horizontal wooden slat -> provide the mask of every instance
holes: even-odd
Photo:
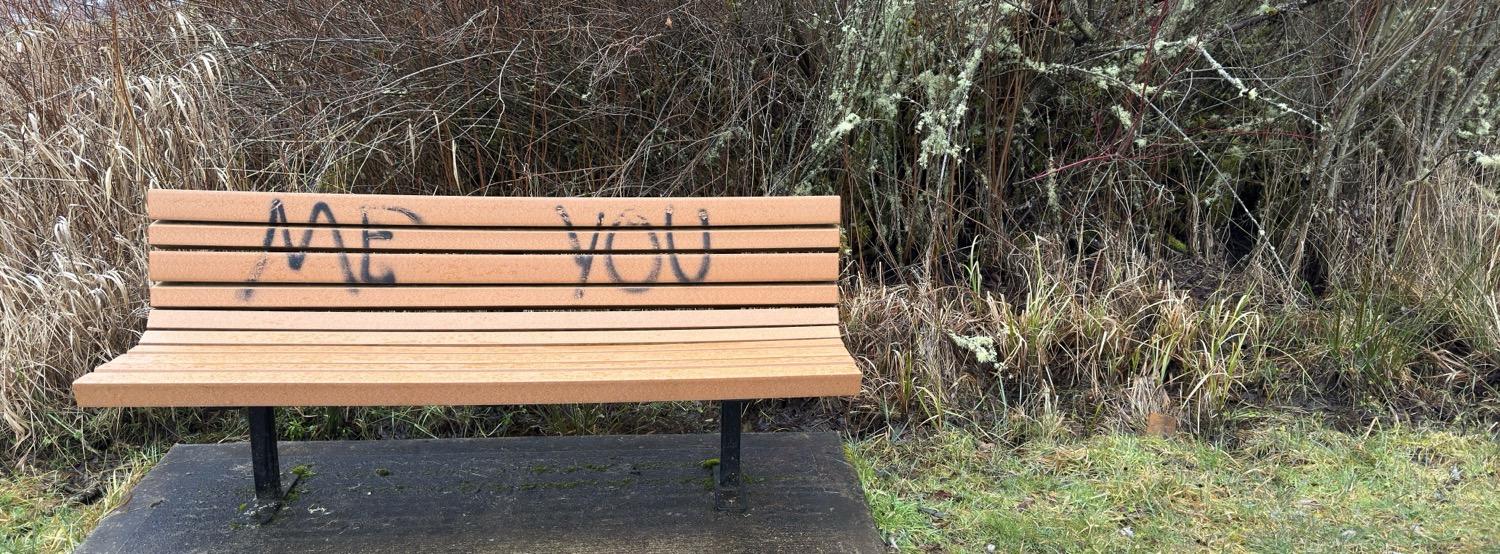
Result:
[[[648,286],[659,284],[787,282],[834,281],[838,275],[837,253],[713,253],[676,255],[644,254],[616,254],[601,256],[578,256],[567,254],[491,254],[381,253],[367,254],[167,251],[150,251],[148,266],[151,280],[180,282],[285,283],[462,284],[617,284],[629,286]]]
[[[379,234],[366,243],[363,227],[268,226],[245,224],[194,224],[157,222],[148,228],[149,244],[160,247],[245,248],[261,250],[350,250],[560,252],[652,252],[672,249],[679,252],[716,251],[766,251],[834,249],[840,245],[838,227],[727,228],[660,230],[637,230],[630,228],[578,229],[572,236],[564,229],[440,229],[416,227],[383,229],[390,235]],[[289,231],[290,243],[285,240],[282,230]],[[273,231],[272,240],[267,242],[267,230]],[[705,245],[704,232],[709,238]]]
[[[815,356],[803,355],[769,359],[730,359],[658,360],[574,362],[570,361],[526,362],[500,360],[432,361],[393,361],[380,363],[304,362],[280,362],[271,367],[263,361],[245,360],[211,363],[178,359],[173,357],[142,360],[118,359],[99,367],[96,371],[272,371],[281,372],[326,371],[381,372],[392,371],[498,371],[593,370],[678,369],[728,367],[751,365],[771,366],[845,362],[848,354],[838,353],[831,355]]]
[[[154,309],[147,320],[147,329],[325,330],[535,330],[602,329],[661,329],[814,325],[837,324],[838,310],[832,307],[689,310],[478,312],[347,312]]]
[[[831,225],[839,223],[839,198],[834,196],[798,197],[622,198],[464,197],[202,191],[151,189],[147,195],[147,212],[152,220],[262,223],[272,224],[365,224],[383,226],[544,227],[565,227],[569,223],[578,228],[625,226],[694,227],[719,226]]]
[[[99,369],[165,369],[176,366],[230,366],[263,369],[288,369],[309,365],[367,366],[374,370],[389,366],[431,364],[435,366],[453,364],[474,365],[496,369],[538,366],[572,365],[581,369],[591,366],[612,367],[616,363],[660,364],[673,366],[700,363],[721,363],[726,360],[762,359],[772,363],[794,362],[811,357],[848,357],[847,352],[840,346],[760,348],[625,351],[578,351],[571,345],[554,347],[553,351],[510,354],[502,356],[484,352],[462,351],[437,353],[393,352],[155,352],[133,350],[103,365]]]
[[[747,285],[689,285],[655,286],[643,289],[613,286],[572,287],[568,286],[473,286],[465,287],[413,286],[391,287],[293,286],[267,286],[247,287],[225,286],[158,285],[150,288],[151,306],[168,308],[211,307],[273,308],[403,308],[610,307],[791,306],[808,305],[834,305],[837,301],[837,286],[829,284]]]
[[[513,345],[707,342],[765,340],[778,340],[839,337],[838,326],[821,326],[773,327],[746,329],[643,330],[613,331],[274,331],[199,331],[149,330],[143,333],[139,344],[281,344],[436,345]]]
[[[664,343],[568,344],[560,345],[355,345],[285,344],[141,344],[130,349],[129,353],[180,353],[197,354],[214,353],[268,355],[285,353],[294,354],[331,354],[348,353],[371,354],[482,354],[494,356],[507,356],[557,353],[562,352],[605,355],[670,352],[674,354],[691,355],[693,351],[710,350],[805,348],[844,348],[842,340],[835,338]]]
[[[395,371],[374,373],[358,371],[278,372],[228,371],[95,371],[75,381],[74,391],[80,407],[247,406],[485,405],[710,400],[857,395],[861,375],[851,363],[671,369],[512,371]]]

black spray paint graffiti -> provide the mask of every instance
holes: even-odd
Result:
[[[396,284],[396,275],[388,268],[377,275],[372,269],[371,244],[377,240],[391,240],[395,234],[389,229],[370,229],[369,213],[372,207],[361,206],[361,223],[360,238],[362,250],[357,275],[349,258],[342,232],[338,227],[330,227],[325,230],[330,234],[345,283],[352,286],[348,289],[351,294],[357,294],[358,290],[351,285],[361,284]],[[294,271],[301,271],[314,236],[320,229],[310,228],[303,230],[299,241],[294,242],[285,206],[280,199],[273,199],[270,204],[263,243],[264,253],[256,263],[246,283],[257,283],[271,260],[271,249],[276,245],[277,231],[280,230],[281,245],[286,251],[286,264]],[[310,226],[322,224],[339,225],[337,220],[328,204],[320,201],[313,205],[306,223]],[[374,209],[394,212],[403,215],[414,224],[420,225],[424,222],[420,215],[406,208],[383,206]],[[248,301],[253,297],[255,289],[246,287],[237,294],[242,301]]]
[[[647,231],[651,249],[657,252],[652,261],[651,268],[641,280],[630,280],[621,275],[614,261],[614,242],[618,231],[623,227],[651,227],[652,223],[644,216],[628,212],[618,214],[605,232],[605,212],[599,212],[594,223],[592,235],[585,247],[565,206],[558,205],[555,209],[566,228],[570,247],[575,252],[574,259],[580,271],[578,280],[579,284],[587,284],[598,251],[600,234],[605,234],[604,247],[604,266],[612,282],[631,285],[645,285],[659,282],[663,262],[663,249],[661,237],[656,231]],[[708,275],[712,259],[709,215],[706,209],[699,209],[697,213],[701,228],[702,252],[697,271],[691,276],[684,270],[677,249],[674,232],[671,228],[673,221],[672,207],[668,207],[664,214],[666,242],[665,254],[676,280],[683,283],[702,282]],[[643,293],[650,289],[645,286],[626,286],[623,290],[632,293]],[[584,288],[575,288],[575,298],[583,298]]]

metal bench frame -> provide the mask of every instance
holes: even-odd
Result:
[[[281,480],[274,407],[249,407],[246,411],[250,432],[252,467],[257,504],[272,511],[279,507],[285,495]],[[745,509],[741,485],[741,417],[746,402],[741,400],[719,401],[720,441],[720,456],[714,469],[715,508],[721,511],[741,511]]]

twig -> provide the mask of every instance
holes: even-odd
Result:
[[[1279,17],[1302,10],[1322,2],[1323,0],[1300,0],[1298,1],[1287,2],[1258,14],[1223,25],[1223,27],[1208,34],[1206,38],[1216,38],[1221,35],[1236,33],[1242,30]]]

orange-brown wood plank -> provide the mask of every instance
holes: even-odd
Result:
[[[686,342],[680,343],[633,343],[542,345],[414,345],[404,344],[388,345],[352,344],[334,345],[306,344],[140,344],[130,349],[128,353],[219,353],[263,355],[284,353],[297,354],[309,353],[326,354],[349,353],[372,354],[447,354],[464,353],[503,356],[538,354],[550,354],[564,351],[582,354],[597,353],[605,355],[664,352],[685,352],[690,356],[692,351],[709,350],[804,348],[826,347],[844,348],[843,340],[836,338]]]
[[[464,197],[167,190],[153,188],[147,195],[147,213],[153,220],[232,222],[279,224],[365,224],[382,226],[549,227],[584,227],[643,226],[664,227],[813,225],[833,225],[839,223],[839,198],[834,196],[792,197],[625,198]]]
[[[439,229],[416,227],[384,229],[366,244],[362,227],[312,227],[296,225],[270,227],[246,224],[194,224],[157,222],[148,227],[149,244],[165,247],[248,248],[260,250],[359,250],[559,252],[627,252],[675,250],[679,252],[714,251],[762,251],[834,249],[839,246],[839,229],[835,227],[728,228],[656,230],[638,230],[630,228],[578,229],[572,236],[564,229]],[[268,230],[274,232],[268,247],[266,240]],[[290,244],[284,239],[283,230],[290,232]]]
[[[266,372],[244,371],[96,371],[74,381],[74,391],[80,407],[248,406],[478,405],[631,402],[834,396],[857,395],[861,374],[849,363],[823,364],[667,369],[508,371],[402,371],[376,372],[346,371]]]
[[[289,361],[269,363],[265,360],[242,360],[197,361],[175,357],[153,357],[135,360],[123,357],[99,367],[96,371],[271,371],[282,372],[327,371],[379,372],[390,371],[500,371],[671,369],[738,367],[749,365],[770,366],[851,362],[846,353],[836,353],[825,355],[805,355],[758,359],[732,358],[728,359],[710,358],[682,360],[531,361],[521,361],[489,359],[419,361],[407,359],[376,363],[346,363],[325,358],[323,362]]]
[[[638,288],[614,286],[478,286],[456,287],[426,286],[377,287],[309,286],[222,286],[158,285],[149,289],[153,307],[175,308],[208,307],[256,308],[440,308],[647,307],[763,306],[831,305],[837,303],[837,286],[830,284],[747,285],[675,285]]]
[[[147,329],[316,330],[528,330],[609,329],[663,329],[780,326],[837,324],[839,311],[833,307],[810,307],[806,308],[786,308],[683,310],[478,312],[347,312],[155,309],[148,316]]]
[[[839,338],[838,326],[771,327],[743,329],[640,330],[582,331],[442,331],[434,332],[412,331],[217,331],[149,330],[143,333],[139,344],[314,344],[331,345],[350,344],[373,345],[529,345],[558,344],[666,343]]]
[[[601,348],[588,348],[584,345],[555,345],[528,352],[514,351],[499,355],[494,350],[508,347],[484,347],[474,346],[450,348],[445,351],[415,351],[365,350],[343,351],[313,350],[293,351],[285,349],[291,345],[265,351],[224,351],[206,350],[207,346],[191,345],[200,350],[152,351],[143,349],[153,345],[141,345],[104,365],[123,367],[148,367],[154,363],[258,363],[263,367],[274,369],[278,364],[319,363],[364,364],[447,362],[472,363],[503,362],[508,363],[638,361],[679,361],[757,358],[795,358],[801,356],[849,356],[842,344],[825,343],[774,347],[760,346],[773,341],[746,342],[731,347],[711,346],[704,343],[687,343],[697,348],[671,349],[613,350]]]
[[[177,282],[298,283],[451,284],[616,284],[632,286],[687,283],[810,282],[836,280],[838,275],[838,253],[712,253],[667,255],[657,254],[619,254],[584,256],[561,254],[348,253],[183,251],[154,250],[149,253],[148,268],[152,280]]]
[[[369,366],[376,369],[387,366],[431,364],[437,365],[458,364],[498,369],[528,366],[532,364],[562,365],[575,364],[609,365],[615,363],[655,363],[667,365],[702,363],[721,363],[726,360],[764,360],[770,363],[794,362],[808,358],[836,357],[843,359],[850,357],[843,347],[822,347],[675,350],[620,352],[596,351],[577,351],[563,346],[551,352],[512,354],[501,356],[483,352],[405,353],[379,352],[158,352],[132,351],[100,366],[100,370],[129,369],[163,369],[186,366],[230,366],[267,370],[278,370],[310,365]]]

